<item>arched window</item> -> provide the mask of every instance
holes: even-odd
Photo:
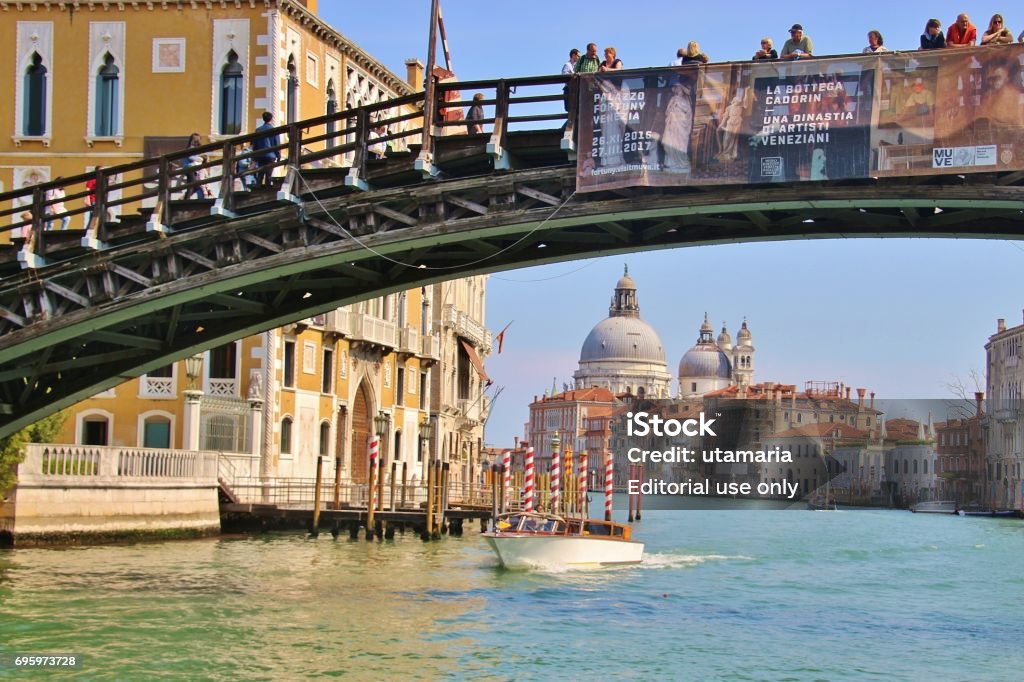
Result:
[[[111,414],[104,412],[96,411],[80,415],[79,436],[79,444],[105,446],[110,444],[111,418]]]
[[[320,424],[319,439],[319,454],[322,456],[329,456],[330,438],[330,423],[325,421]]]
[[[155,415],[146,418],[143,424],[143,447],[164,448],[170,448],[171,444],[171,420],[165,416]]]
[[[402,461],[402,448],[403,444],[402,437],[402,430],[398,430],[394,432],[393,441],[393,455],[392,457],[393,461]]]
[[[281,423],[280,452],[282,454],[292,454],[292,419],[289,417],[285,417]]]
[[[103,57],[103,65],[98,69],[96,77],[95,134],[98,137],[111,137],[118,134],[119,102],[119,70],[112,55],[108,53]]]
[[[31,63],[25,71],[24,82],[23,134],[27,136],[41,136],[45,134],[46,129],[47,68],[43,65],[43,58],[37,53],[33,53]]]
[[[286,105],[287,122],[290,123],[297,121],[297,103],[299,82],[294,55],[290,55],[288,59],[287,66],[288,75],[287,80]]]
[[[326,95],[327,93],[326,112],[327,115],[332,115],[338,112],[338,103],[335,85],[333,79],[329,79],[327,84]],[[337,123],[335,120],[327,121],[327,135],[333,135],[337,128]],[[338,145],[334,138],[327,139],[327,145],[332,147]]]
[[[236,135],[241,132],[244,100],[243,95],[243,68],[239,61],[238,55],[234,50],[230,50],[227,57],[227,61],[221,71],[220,92],[220,134],[225,135]]]

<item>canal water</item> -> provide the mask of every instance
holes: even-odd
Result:
[[[339,677],[351,679],[451,679],[918,680],[1020,680],[1024,664],[1024,522],[872,510],[828,512],[744,510],[684,511],[647,511],[634,532],[648,544],[644,563],[637,567],[566,573],[501,571],[477,531],[426,545],[411,533],[383,543],[283,534],[121,546],[0,552],[0,677],[27,677],[9,668],[12,654],[74,653],[85,657],[80,668],[63,672],[38,671],[37,679],[140,680],[144,679],[281,680]]]

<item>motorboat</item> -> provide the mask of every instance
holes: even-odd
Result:
[[[636,564],[641,562],[645,543],[631,539],[632,528],[625,524],[593,519],[566,517],[554,514],[535,512],[514,512],[498,516],[493,531],[482,533],[503,566],[512,569],[535,568],[559,569]]]
[[[954,501],[925,501],[910,506],[909,510],[914,513],[952,514],[957,514],[961,511],[959,505]]]

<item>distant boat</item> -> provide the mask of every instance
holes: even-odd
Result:
[[[814,501],[809,500],[807,503],[807,509],[815,511],[837,511],[838,509],[836,502],[834,501],[827,502],[822,500]]]
[[[960,509],[958,505],[955,501],[929,501],[925,502],[920,502],[910,507],[909,510],[914,513],[954,514],[960,513]]]
[[[645,543],[631,540],[631,529],[628,525],[592,519],[568,518],[553,514],[530,512],[517,512],[498,516],[495,530],[482,534],[504,567],[512,569],[533,568],[579,568],[633,564],[641,563]]]
[[[1000,518],[1021,518],[1022,516],[1021,512],[1017,510],[993,510],[989,511],[961,511],[960,514],[966,516],[977,517]]]

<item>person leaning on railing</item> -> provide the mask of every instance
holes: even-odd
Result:
[[[981,45],[995,45],[1008,44],[1014,42],[1013,34],[1005,25],[1004,19],[1002,15],[997,13],[991,17],[989,27],[984,33],[981,40]]]
[[[938,19],[932,18],[927,21],[924,33],[920,37],[920,49],[924,50],[933,49],[940,49],[946,47],[945,36],[942,30],[942,24]]]
[[[600,60],[597,54],[597,46],[594,42],[587,45],[587,52],[578,59],[574,68],[574,73],[591,73],[598,72],[600,68]]]

